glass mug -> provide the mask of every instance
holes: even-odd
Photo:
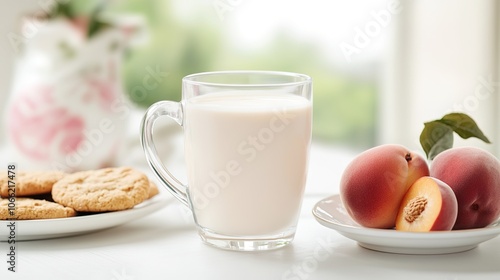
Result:
[[[223,71],[194,74],[184,77],[182,81],[182,102],[162,101],[153,104],[147,111],[141,123],[141,142],[148,162],[154,173],[173,195],[191,210],[201,238],[205,243],[221,248],[242,251],[254,251],[278,248],[289,244],[294,238],[306,182],[312,125],[312,79],[306,75],[283,72],[259,71]],[[185,156],[187,172],[187,186],[175,178],[161,162],[153,142],[153,126],[156,120],[164,115],[170,117],[183,127]]]

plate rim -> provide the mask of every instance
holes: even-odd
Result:
[[[118,211],[100,213],[63,218],[47,219],[19,220],[0,220],[0,227],[5,228],[9,222],[16,222],[16,241],[40,240],[85,234],[115,227],[132,221],[137,217],[143,217],[158,211],[166,206],[172,200],[165,194],[161,193],[129,209]],[[51,227],[54,229],[47,231],[44,230],[38,233],[32,231],[32,228],[40,226],[44,228]],[[6,242],[9,238],[4,234],[0,234],[0,242]],[[22,227],[28,227],[27,233],[22,232]],[[110,221],[114,221],[107,224],[102,224],[103,220]],[[72,225],[80,225],[75,228],[67,229]],[[60,228],[61,224],[65,227]],[[87,226],[81,225],[86,223]],[[97,227],[94,223],[98,223]]]
[[[397,231],[393,229],[386,229],[368,228],[360,226],[356,226],[337,223],[326,219],[318,214],[317,211],[321,204],[329,200],[333,200],[333,198],[337,198],[341,204],[340,194],[337,193],[324,198],[315,203],[312,210],[312,213],[318,222],[325,226],[333,229],[339,232],[342,231],[357,234],[364,234],[361,232],[365,231],[367,236],[381,237],[386,238],[415,239],[431,239],[429,238],[437,239],[460,238],[474,237],[494,235],[500,235],[500,218],[489,226],[482,228],[467,229],[446,231],[420,232],[411,232]],[[324,223],[331,226],[327,226],[322,223]],[[326,212],[323,208],[322,208]]]

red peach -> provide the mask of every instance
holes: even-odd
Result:
[[[425,159],[421,156],[408,150],[405,146],[388,144],[375,147],[365,151],[358,155],[346,168],[343,173],[340,184],[340,193],[342,201],[348,213],[356,222],[365,227],[380,228],[393,228],[402,198],[411,185],[420,177],[429,175],[429,170]]]
[[[479,228],[487,226],[499,218],[500,214],[500,163],[498,159],[488,152],[478,148],[472,147],[460,147],[447,150],[437,155],[432,162],[430,170],[430,175],[441,180],[449,185],[453,190],[456,196],[458,203],[458,216],[453,229],[462,229]]]

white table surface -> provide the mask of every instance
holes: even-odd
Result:
[[[490,240],[467,252],[443,255],[403,255],[376,252],[362,248],[357,243],[318,223],[311,213],[312,206],[322,198],[338,192],[338,183],[341,172],[352,156],[350,153],[336,150],[314,142],[312,147],[309,177],[296,236],[292,244],[282,249],[256,253],[225,251],[203,244],[198,235],[189,211],[173,198],[159,211],[121,226],[85,235],[55,239],[17,242],[17,273],[7,271],[7,242],[0,243],[0,279],[81,279],[102,280],[173,279],[288,279],[293,280],[316,279],[439,279],[447,280],[478,279],[500,279],[500,237]],[[127,162],[143,167],[142,157]],[[170,155],[174,162],[180,160],[181,155]],[[182,165],[178,165],[174,173],[182,173]],[[164,190],[161,195],[171,196]]]

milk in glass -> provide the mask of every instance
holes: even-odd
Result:
[[[241,91],[228,91],[198,96],[187,100],[184,106],[185,151],[190,199],[197,224],[215,233],[237,236],[246,235],[265,235],[282,232],[287,229],[295,226],[300,210],[301,199],[306,181],[312,114],[312,103],[304,97],[283,92]]]

